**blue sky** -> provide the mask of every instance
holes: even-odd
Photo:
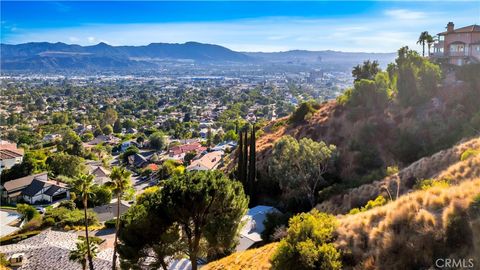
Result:
[[[281,2],[212,1],[206,2],[176,2],[154,1],[143,2],[115,1],[99,2],[90,1],[78,2],[69,1],[65,2],[41,1],[30,2],[14,1],[1,1],[1,42],[14,44],[35,41],[61,42],[88,45],[104,42],[113,45],[143,45],[155,42],[179,43],[194,41],[217,44],[239,51],[282,51],[294,49],[381,52],[392,52],[405,45],[419,49],[415,42],[420,32],[426,30],[432,33],[437,33],[443,30],[448,21],[454,21],[456,26],[462,26],[480,23],[480,0],[456,2],[438,1],[419,2],[367,1],[343,2],[339,1]]]

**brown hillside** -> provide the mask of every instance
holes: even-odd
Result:
[[[400,183],[399,196],[409,192],[418,179],[428,179],[432,178],[440,180],[445,179],[451,180],[454,184],[473,178],[480,177],[480,155],[473,156],[463,161],[460,160],[462,153],[469,149],[480,149],[480,136],[461,143],[453,147],[439,152],[429,157],[423,158],[413,163],[396,174],[370,184],[366,184],[348,191],[343,194],[335,196],[319,204],[316,208],[321,211],[336,214],[346,213],[353,208],[363,206],[370,200],[372,200],[381,195],[387,198],[389,197],[386,186],[394,198],[396,197],[397,187],[397,183]]]
[[[418,191],[402,196],[397,200],[382,207],[378,207],[362,213],[339,217],[340,224],[337,231],[338,235],[337,244],[351,260],[351,266],[355,266],[360,269],[426,269],[433,266],[436,258],[480,258],[480,205],[473,206],[472,202],[480,193],[480,177],[448,188],[433,187],[425,191]]]
[[[249,270],[263,270],[270,269],[271,266],[270,262],[270,258],[277,247],[279,243],[272,243],[262,247],[241,252],[238,252],[231,255],[220,260],[210,263],[204,267],[202,267],[202,270]]]
[[[418,136],[422,136],[422,141],[428,141],[438,137],[435,133],[444,131],[421,129],[423,123],[453,123],[457,121],[451,119],[452,115],[460,115],[457,110],[459,105],[466,99],[466,89],[464,84],[458,83],[440,89],[438,95],[425,104],[421,104],[414,107],[403,108],[394,102],[390,103],[384,111],[369,112],[360,107],[352,109],[347,108],[334,101],[324,102],[316,112],[302,124],[296,125],[288,124],[287,118],[279,119],[268,124],[264,129],[264,133],[257,141],[257,161],[260,172],[267,172],[266,167],[273,144],[283,136],[289,135],[297,139],[305,137],[318,141],[322,140],[330,144],[335,144],[339,150],[340,158],[338,167],[341,178],[345,180],[355,180],[359,175],[359,170],[362,166],[362,158],[358,150],[352,150],[352,143],[361,139],[363,145],[378,152],[374,156],[378,156],[385,166],[395,165],[405,166],[409,163],[402,162],[396,153],[391,152],[392,145],[398,142],[398,132],[404,130],[416,130]],[[451,146],[450,142],[442,143],[447,147]],[[440,149],[433,149],[432,153],[442,149],[440,144]]]

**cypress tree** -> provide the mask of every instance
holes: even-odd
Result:
[[[239,142],[237,152],[238,150],[238,161],[237,174],[238,180],[242,182],[243,181],[244,165],[243,145],[243,135],[241,131],[239,133]]]
[[[255,125],[253,125],[250,137],[250,148],[248,172],[248,187],[250,194],[249,194],[252,198],[254,191],[254,187],[256,175],[256,144],[255,129]]]
[[[243,152],[244,157],[243,158],[243,170],[244,170],[242,175],[243,177],[242,182],[244,185],[246,190],[247,188],[248,190],[247,180],[248,172],[248,125],[244,132],[244,136],[243,147],[244,147]],[[247,194],[249,193],[247,192],[246,192]]]

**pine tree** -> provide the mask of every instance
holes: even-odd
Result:
[[[255,155],[256,149],[256,144],[255,129],[255,125],[253,125],[250,137],[250,147],[248,173],[248,189],[250,197],[252,197],[254,192],[254,186],[256,175],[256,153]]]

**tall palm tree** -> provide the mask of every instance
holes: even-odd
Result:
[[[431,46],[433,45],[436,40],[436,38],[432,37],[434,36],[428,35],[426,39],[426,40],[428,47],[428,55],[430,55]]]
[[[428,31],[423,31],[420,35],[418,40],[417,43],[417,44],[421,44],[423,48],[422,55],[423,56],[425,56],[425,45],[427,41],[427,39],[429,35]]]
[[[86,246],[90,246],[88,231],[88,219],[87,210],[88,204],[87,206],[88,198],[92,192],[92,188],[94,184],[94,176],[91,174],[82,174],[74,179],[73,184],[76,190],[78,190],[81,197],[84,209],[85,234]],[[89,264],[89,269],[94,270],[92,254],[91,255],[90,249],[87,249],[87,256]]]
[[[77,262],[81,264],[82,266],[82,270],[86,270],[87,268],[87,261],[88,255],[89,253],[92,257],[96,257],[98,253],[98,249],[97,244],[93,242],[87,243],[86,239],[76,243],[76,249],[70,251],[69,256],[69,260]]]
[[[118,236],[120,216],[120,206],[121,200],[124,194],[127,189],[131,188],[131,179],[130,181],[131,172],[127,171],[124,167],[114,167],[110,175],[111,181],[107,182],[106,185],[111,188],[112,192],[116,195],[117,199],[116,229],[114,244],[114,248],[112,265],[112,269],[114,270],[116,269],[117,247]]]

